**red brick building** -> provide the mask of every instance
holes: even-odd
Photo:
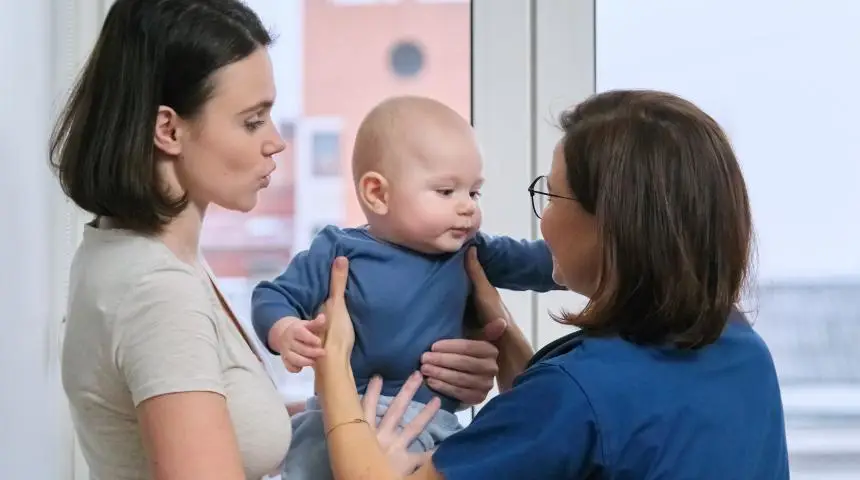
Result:
[[[277,119],[289,147],[278,157],[279,166],[269,188],[261,192],[258,206],[249,216],[213,208],[208,217],[203,240],[209,261],[219,278],[269,276],[273,267],[280,269],[289,261],[295,249],[305,248],[315,229],[327,223],[353,225],[361,223],[363,218],[354,195],[350,165],[350,158],[355,132],[363,116],[378,102],[391,95],[416,94],[431,96],[450,105],[468,119],[470,112],[471,84],[470,5],[466,0],[306,0],[300,5],[304,22],[299,48],[302,52],[301,91],[291,92],[279,88],[279,95],[302,95],[302,108],[298,119]]]

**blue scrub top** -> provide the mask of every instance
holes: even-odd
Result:
[[[780,480],[790,478],[781,398],[775,369],[768,347],[740,314],[732,314],[720,340],[695,352],[667,348],[639,346],[618,338],[593,338],[577,333],[564,337],[539,353],[534,362],[517,380],[511,390],[492,399],[465,429],[443,441],[432,460],[446,480],[515,479],[615,479]]]

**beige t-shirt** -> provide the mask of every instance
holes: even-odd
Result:
[[[120,230],[99,229],[88,226],[72,265],[63,358],[63,384],[69,399],[74,425],[93,480],[148,480],[148,461],[141,441],[135,409],[143,400],[163,394],[187,391],[211,391],[225,396],[241,452],[246,478],[255,480],[275,470],[286,454],[291,438],[290,420],[282,399],[250,346],[222,307],[206,271],[183,263],[160,241]]]

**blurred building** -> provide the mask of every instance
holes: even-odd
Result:
[[[215,207],[209,212],[202,241],[209,263],[221,279],[243,279],[249,284],[279,273],[295,252],[307,247],[315,232],[327,224],[358,225],[364,220],[354,195],[350,162],[354,136],[361,119],[377,103],[390,95],[417,94],[433,97],[451,106],[466,118],[470,117],[471,89],[471,29],[469,0],[307,0],[296,3],[296,12],[303,16],[301,40],[285,46],[279,37],[277,48],[299,49],[302,60],[300,68],[286,74],[300,76],[297,92],[285,87],[286,82],[278,82],[279,98],[296,95],[301,97],[301,108],[294,118],[275,118],[289,147],[278,157],[278,167],[268,188],[261,192],[257,208],[249,215],[226,211]],[[273,62],[278,64],[279,58],[273,52]]]
[[[467,119],[470,114],[471,88],[471,55],[469,2],[432,2],[409,0],[375,2],[359,1],[306,0],[305,4],[304,83],[303,95],[305,120],[321,120],[321,130],[311,132],[312,150],[309,160],[315,174],[308,181],[325,188],[332,175],[338,178],[338,188],[343,192],[338,206],[343,215],[339,223],[354,225],[363,222],[363,217],[354,196],[350,164],[350,154],[358,125],[363,116],[379,101],[389,96],[401,94],[419,94],[433,97],[453,107]],[[340,161],[337,167],[325,162],[332,160],[331,152],[336,148]]]

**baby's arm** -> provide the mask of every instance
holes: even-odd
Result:
[[[328,295],[330,269],[336,252],[335,243],[337,232],[336,227],[326,227],[314,239],[309,249],[299,253],[294,257],[284,272],[273,280],[260,282],[254,289],[252,296],[252,321],[257,336],[272,353],[281,353],[275,345],[271,345],[269,341],[274,327],[277,333],[307,323],[301,320],[313,320],[318,308]]]
[[[562,289],[552,278],[553,263],[551,254],[544,240],[531,241],[519,240],[504,236],[492,236],[479,232],[475,240],[479,260],[490,282],[496,287],[512,290],[528,290],[542,292],[558,289]]]

